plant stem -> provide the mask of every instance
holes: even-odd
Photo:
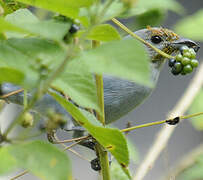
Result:
[[[163,121],[158,121],[144,124],[139,125],[124,129],[120,130],[122,132],[127,132],[137,129],[151,126],[156,125],[162,124],[166,123],[166,120],[161,120]]]
[[[98,99],[99,101],[100,112],[97,112],[97,118],[104,126],[105,124],[104,109],[104,100],[103,85],[103,80],[102,75],[95,75],[96,82],[97,86],[97,96],[101,98]]]
[[[27,90],[24,89],[24,94],[23,98],[24,96],[23,101],[24,108],[25,110],[28,104],[27,94]]]
[[[146,45],[150,47],[158,53],[163,56],[169,59],[175,58],[174,57],[165,53],[151,44],[147,42],[143,39],[130,30],[124,25],[119,21],[117,19],[113,18],[112,17],[112,21],[122,29],[132,36]]]
[[[97,141],[96,146],[96,151],[98,154],[100,161],[102,177],[103,180],[110,180],[110,176],[109,165],[108,152],[103,148],[105,147],[101,146]],[[105,125],[105,121],[104,106],[104,100],[103,83],[103,79],[102,75],[97,75],[97,74],[95,75],[96,81],[97,92],[98,100],[101,112],[97,112],[97,117],[98,121],[99,121],[104,125]],[[94,48],[98,46],[99,46],[100,43],[97,41],[92,41],[92,47]]]
[[[28,173],[28,170],[26,170],[18,174],[14,177],[9,180],[14,180]]]
[[[164,120],[152,122],[148,123],[135,126],[130,127],[125,129],[119,130],[122,132],[127,132],[137,129],[151,126],[158,125],[162,124],[167,123],[170,121],[172,121],[175,119],[173,118],[169,118],[171,119],[166,119]],[[198,116],[203,115],[203,112],[198,112],[200,113],[196,113],[184,116],[179,116],[180,120],[188,119],[189,118]]]
[[[99,156],[101,169],[102,177],[103,180],[110,180],[110,176],[109,165],[108,152],[103,148],[105,147],[101,146],[98,142],[96,145],[96,152],[97,152]]]

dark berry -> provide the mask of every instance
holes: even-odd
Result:
[[[183,66],[184,65],[190,64],[190,59],[186,57],[184,57],[181,62],[182,62]]]
[[[191,63],[191,65],[193,68],[198,67],[199,63],[198,60],[194,59],[192,59],[190,65]]]
[[[169,67],[173,67],[176,62],[176,60],[174,59],[170,59],[168,62]]]
[[[174,67],[172,67],[171,72],[173,75],[177,75],[181,72],[180,71],[176,71],[178,70]]]
[[[99,158],[95,158],[97,159],[93,159],[91,162],[91,168],[96,171],[100,171],[101,169]]]
[[[176,55],[175,59],[176,57],[176,61],[182,61],[183,57],[181,54],[177,54],[179,55]]]
[[[193,69],[191,65],[187,64],[189,65],[184,66],[183,71],[183,72],[187,73],[191,73]]]
[[[174,65],[175,68],[177,72],[181,72],[182,71],[182,67],[183,67],[181,63],[180,62],[176,62]]]
[[[79,28],[76,24],[72,24],[71,28],[69,30],[70,33],[72,34],[76,33],[79,29]]]

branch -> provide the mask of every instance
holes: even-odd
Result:
[[[155,162],[159,155],[166,146],[168,141],[172,134],[175,129],[176,126],[169,126],[165,125],[159,132],[154,142],[145,158],[142,163],[136,171],[137,172],[133,179],[136,180],[142,180],[147,173],[153,166],[154,162]],[[203,77],[202,79],[203,69],[203,64],[202,62],[199,69],[196,73],[194,77],[189,84],[188,88],[187,89],[172,111],[167,115],[168,119],[170,119],[170,117],[175,117],[181,114],[184,114],[187,110],[193,101],[193,100],[202,87],[203,83]]]

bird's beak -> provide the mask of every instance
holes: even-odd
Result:
[[[189,39],[184,38],[180,38],[174,42],[173,43],[174,48],[178,49],[182,46],[185,45],[189,47],[189,48],[193,48],[196,53],[199,49],[201,47],[195,42]]]

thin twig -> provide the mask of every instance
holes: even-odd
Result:
[[[19,93],[25,90],[23,89],[18,89],[20,90],[13,91],[4,95],[0,96],[1,99],[4,99],[8,97]]]
[[[70,146],[66,146],[64,149],[64,151],[69,149],[75,146],[76,145],[77,145],[83,140],[80,140],[76,142],[71,144]]]
[[[77,152],[74,150],[69,148],[68,151],[70,151],[76,155],[77,156],[84,160],[88,161],[89,162],[91,161],[81,155]],[[54,134],[54,138],[58,141],[60,141],[56,134]],[[62,145],[64,148],[64,150],[68,147],[64,144],[62,143],[59,145]]]
[[[136,173],[133,179],[136,180],[142,180],[149,170],[152,168],[154,163],[159,155],[166,146],[168,141],[172,134],[175,129],[176,126],[169,126],[165,125],[158,133],[154,142],[142,163],[136,171]],[[187,110],[191,104],[193,100],[197,94],[201,89],[203,84],[203,80],[202,76],[203,72],[203,63],[201,63],[198,70],[192,80],[187,89],[181,98],[173,109],[168,115],[169,119],[171,118],[169,117],[175,117],[181,114],[184,114]]]
[[[203,112],[199,112],[199,113],[190,114],[185,116],[179,116],[168,119],[157,121],[143,124],[134,126],[127,128],[119,130],[122,132],[128,132],[138,129],[146,127],[155,126],[153,125],[158,125],[166,123],[170,125],[176,125],[179,121],[193,117],[194,117],[198,116],[203,115]]]
[[[9,180],[14,180],[28,173],[28,170],[26,170],[18,174]]]
[[[174,58],[174,57],[168,54],[167,54],[154,46],[143,39],[137,35],[129,29],[119,21],[117,19],[113,18],[111,20],[118,26],[129,34],[133,37],[137,39],[138,40],[151,48],[158,53],[164,57],[168,58],[169,59]]]
[[[67,143],[75,141],[78,141],[87,139],[91,136],[82,136],[82,137],[70,139],[57,141],[54,141],[53,144],[56,144]]]
[[[168,180],[172,179],[170,178],[174,178],[176,177],[182,172],[186,169],[192,166],[196,161],[198,156],[202,154],[203,154],[203,144],[201,144],[198,146],[190,152],[185,155],[184,156],[177,164],[169,173],[169,175],[165,178],[163,179]]]

